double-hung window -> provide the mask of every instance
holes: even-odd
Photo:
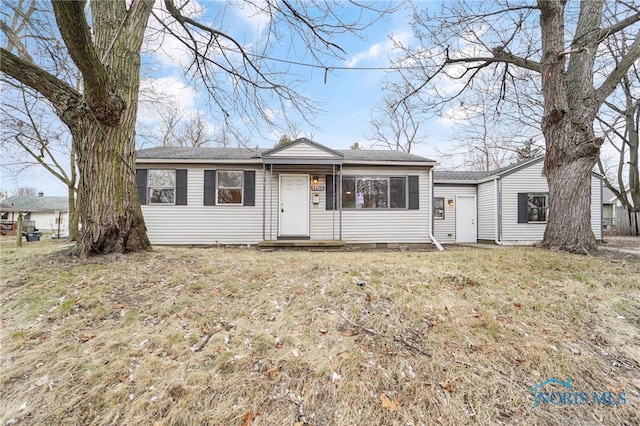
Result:
[[[217,187],[217,204],[243,205],[243,200],[244,176],[244,171],[238,171],[218,170]]]
[[[518,193],[518,223],[546,223],[548,219],[549,202],[548,193]]]
[[[149,169],[148,172],[147,184],[148,190],[148,204],[175,204],[176,177],[175,170],[153,169]]]
[[[528,193],[528,222],[546,222],[548,214],[548,193]]]
[[[342,207],[348,209],[352,208],[359,209],[400,208],[407,208],[407,177],[351,176],[342,177]]]

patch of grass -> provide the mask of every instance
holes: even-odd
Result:
[[[458,248],[445,252],[261,252],[243,249],[155,247],[154,252],[81,260],[55,254],[59,246],[45,242],[20,249],[2,249],[3,272],[0,311],[3,369],[0,375],[1,424],[13,419],[39,424],[241,424],[247,413],[256,417],[255,424],[361,425],[378,424],[592,424],[594,417],[602,424],[640,424],[637,412],[640,333],[640,262],[563,254],[531,248],[492,250]],[[625,390],[628,403],[622,406],[533,407],[532,387],[551,377],[570,378],[577,391]],[[364,286],[355,285],[354,278],[365,280]],[[549,391],[564,390],[549,384]]]

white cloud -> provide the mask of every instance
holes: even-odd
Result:
[[[412,38],[411,33],[404,31],[396,34],[391,34],[385,42],[381,43],[376,43],[372,45],[365,51],[357,53],[350,58],[346,63],[346,66],[351,67],[357,67],[361,62],[372,61],[382,58],[386,59],[393,57],[398,45],[406,45]]]
[[[153,123],[158,121],[157,107],[159,103],[171,105],[177,105],[179,109],[189,113],[193,112],[197,109],[196,105],[199,95],[193,88],[187,85],[180,79],[173,77],[163,77],[154,79],[143,79],[141,82],[141,93],[138,114],[138,121],[144,123]]]

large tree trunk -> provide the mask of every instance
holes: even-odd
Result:
[[[151,248],[147,235],[135,182],[135,128],[140,78],[140,49],[149,13],[142,13],[128,16],[123,2],[105,1],[91,3],[94,26],[94,46],[106,73],[108,89],[108,97],[94,88],[85,87],[85,94],[89,108],[72,130],[73,136],[77,139],[76,150],[79,175],[78,194],[78,209],[82,226],[82,237],[75,249],[77,253],[86,255],[147,250]]]
[[[602,0],[583,2],[568,67],[565,72],[566,47],[564,43],[564,0],[538,0],[541,11],[542,49],[542,83],[544,99],[544,113],[542,128],[546,144],[545,170],[549,188],[549,215],[542,245],[548,248],[573,252],[588,253],[598,250],[591,226],[591,172],[598,158],[602,140],[596,138],[593,128],[597,107],[592,73],[595,56],[594,39],[598,35],[602,9]]]

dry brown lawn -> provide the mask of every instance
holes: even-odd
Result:
[[[80,260],[60,254],[61,243],[40,241],[16,250],[13,243],[2,242],[0,424],[61,425],[412,425],[514,424],[529,425],[640,425],[640,264],[637,257],[590,257],[550,252],[533,248],[485,249],[457,248],[442,252],[361,252],[261,251],[246,249],[156,247],[154,252]],[[556,399],[534,407],[533,387],[553,377],[572,383],[572,390],[553,383],[538,389]],[[593,392],[606,399],[612,404],[596,403]]]

